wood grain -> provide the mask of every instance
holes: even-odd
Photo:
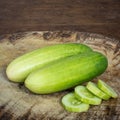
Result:
[[[116,39],[112,39],[98,34],[93,34],[84,32],[62,31],[43,31],[45,32],[39,31],[35,31],[31,32],[22,32],[11,34],[6,34],[1,36],[0,39],[0,120],[119,120],[120,118],[120,71],[120,41]],[[116,99],[111,99],[107,101],[102,101],[102,104],[97,106],[91,106],[88,112],[80,113],[72,113],[65,111],[61,104],[61,100],[62,96],[71,91],[73,89],[52,94],[44,95],[37,95],[32,93],[25,88],[23,84],[14,83],[9,81],[5,73],[7,65],[14,59],[19,56],[27,52],[31,51],[35,49],[54,44],[61,43],[65,43],[68,42],[72,42],[83,43],[89,46],[95,50],[101,52],[107,56],[109,64],[107,70],[100,76],[92,80],[96,83],[99,78],[103,80],[111,86],[118,94],[118,98]]]
[[[90,0],[92,1],[86,0],[59,0],[61,1],[55,0],[20,0],[22,1],[14,0],[1,0],[0,3],[0,34],[11,33],[17,32],[20,31],[27,31],[48,30],[63,30],[80,31],[87,32],[98,33],[109,36],[115,38],[120,39],[120,0]]]

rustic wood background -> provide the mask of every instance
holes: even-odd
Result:
[[[120,0],[18,0],[0,0],[0,35],[3,34],[16,32],[20,31],[24,31],[55,30],[68,30],[83,31],[102,34],[119,39],[120,39]]]
[[[58,31],[50,32],[52,31],[47,31],[41,32],[43,31],[36,32],[32,31],[34,32],[25,32],[10,34],[2,35],[1,39],[0,40],[0,120],[120,120],[120,41],[116,39],[112,39],[98,34],[93,34],[84,32]],[[10,82],[7,77],[5,72],[6,70],[7,65],[14,59],[19,56],[35,49],[54,44],[62,43],[66,43],[67,42],[73,42],[86,44],[95,50],[101,52],[107,56],[108,60],[108,67],[106,71],[104,73],[93,80],[95,83],[99,79],[103,80],[107,83],[116,91],[118,95],[118,99],[110,99],[106,101],[104,99],[101,104],[97,106],[91,106],[89,110],[87,112],[79,113],[74,113],[68,112],[63,108],[61,104],[61,100],[62,96],[66,94],[72,90],[68,90],[52,94],[44,95],[37,95],[32,93],[28,90],[25,88],[24,84],[21,84]]]

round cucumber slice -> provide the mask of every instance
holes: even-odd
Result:
[[[117,98],[118,95],[117,94],[111,87],[101,80],[98,80],[98,87],[104,92],[110,96],[114,98]]]
[[[68,93],[67,95],[63,96],[62,101],[62,103],[65,109],[70,112],[86,112],[89,108],[89,104],[83,103],[80,101],[76,99],[74,93]]]
[[[75,95],[78,100],[80,100],[85,103],[95,105],[99,105],[101,103],[102,99],[101,99],[90,92],[86,87],[82,86],[79,86],[75,87]]]
[[[88,82],[87,86],[86,87],[88,90],[98,97],[102,99],[107,100],[111,97],[110,96],[102,91],[102,90],[98,88],[96,84],[92,82]]]

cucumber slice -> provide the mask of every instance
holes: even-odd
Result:
[[[99,98],[90,92],[86,87],[82,86],[79,86],[75,87],[75,95],[78,100],[80,100],[85,103],[95,105],[99,105],[101,103],[102,99]]]
[[[75,97],[74,93],[69,93],[62,98],[62,103],[65,109],[70,112],[84,112],[88,110],[89,108],[89,104],[83,103],[75,98]]]
[[[102,90],[98,88],[96,84],[92,82],[88,82],[87,86],[86,86],[88,90],[98,97],[102,99],[107,100],[111,97],[110,96],[102,91]]]
[[[111,87],[101,80],[98,80],[98,87],[103,91],[110,96],[114,98],[117,98],[118,95],[117,94]]]

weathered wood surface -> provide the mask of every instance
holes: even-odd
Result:
[[[115,39],[108,38],[101,35],[81,32],[59,31],[55,32],[46,31],[42,32],[32,32],[20,33],[8,34],[0,36],[0,120],[120,120],[120,41]],[[118,98],[116,99],[111,99],[107,101],[103,101],[101,105],[97,106],[91,106],[88,112],[84,113],[74,113],[66,112],[61,105],[61,97],[69,91],[66,91],[47,95],[36,95],[30,92],[25,88],[23,84],[14,83],[9,81],[5,73],[6,68],[9,62],[10,62],[18,56],[19,56],[25,53],[41,47],[59,43],[63,43],[64,42],[72,42],[83,43],[88,45],[93,48],[93,49],[101,52],[107,56],[109,61],[109,65],[105,73],[100,76],[99,77],[94,79],[95,82],[99,78],[105,80],[108,84],[112,86],[118,94]]]
[[[89,32],[98,33],[120,39],[120,0],[18,0],[0,0],[0,34],[11,33],[19,31],[50,30],[73,30]]]

